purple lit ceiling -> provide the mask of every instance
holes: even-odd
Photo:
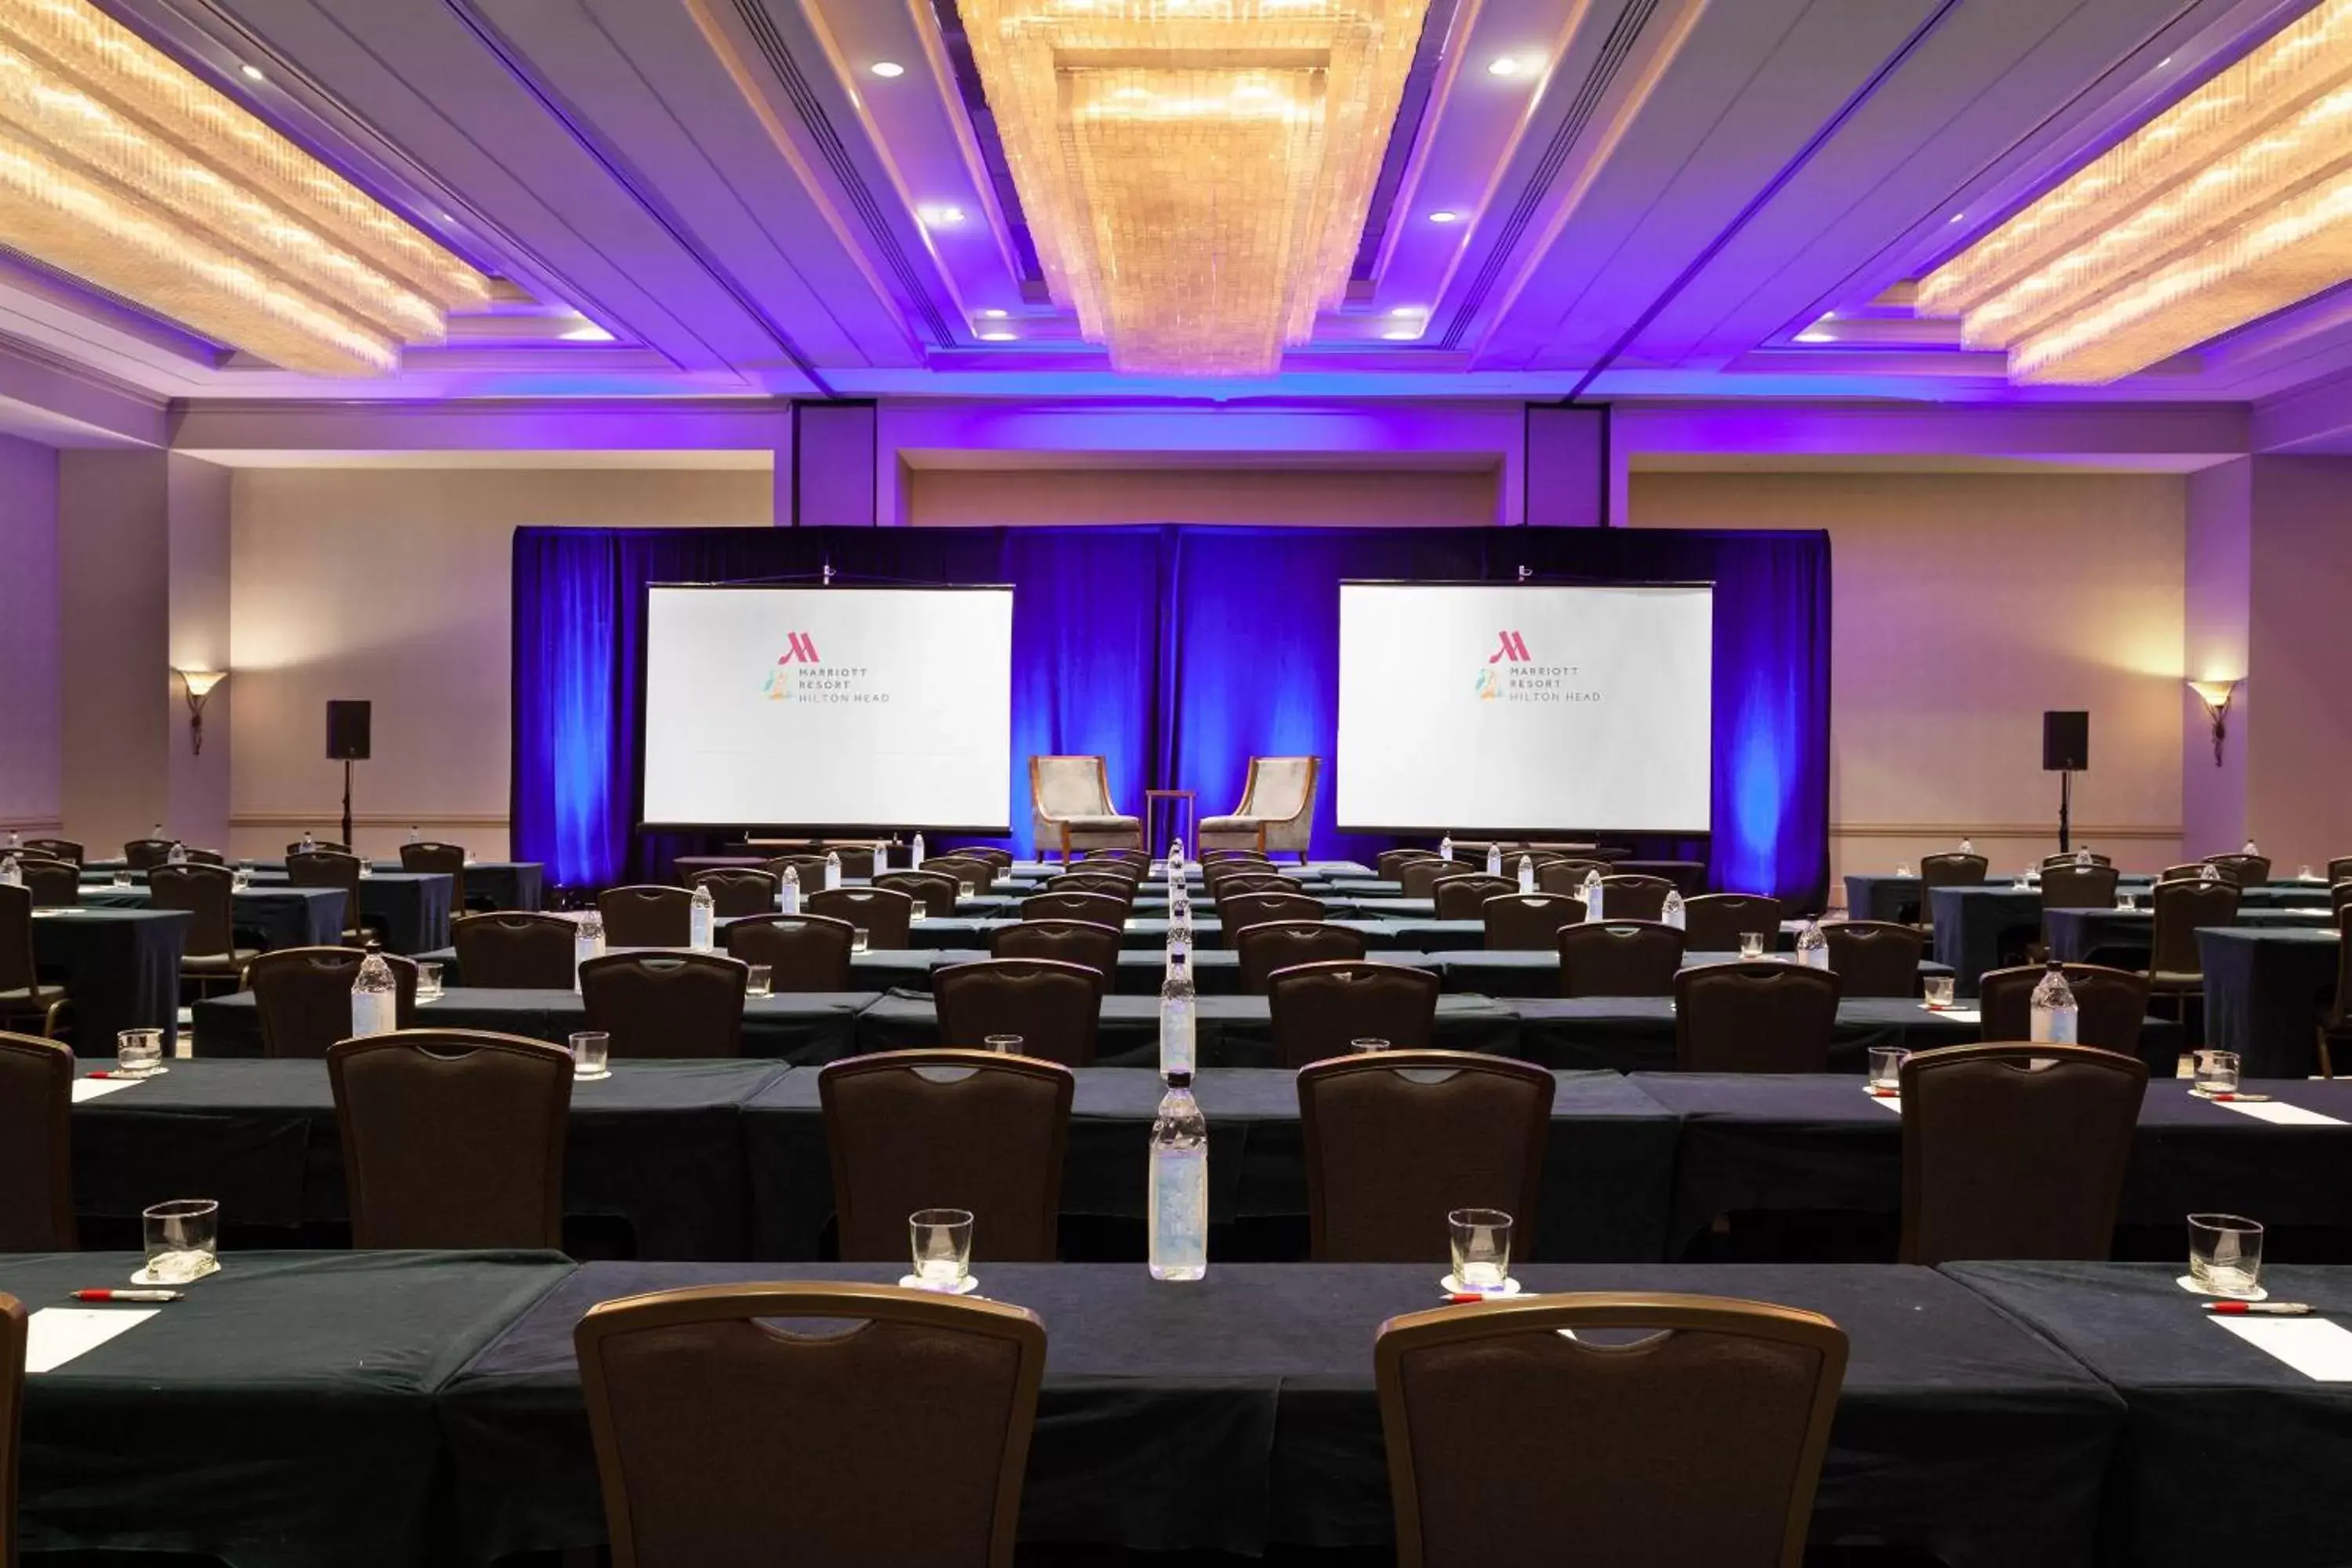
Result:
[[[492,310],[456,321],[448,345],[412,353],[382,395],[1318,395],[2254,400],[2352,370],[2352,307],[2330,296],[2093,394],[2010,390],[1997,356],[1960,351],[1955,323],[1914,314],[1907,282],[2306,4],[2292,0],[1436,0],[1362,238],[1350,296],[1270,380],[1228,383],[1120,379],[1050,297],[950,0],[107,0],[104,4],[509,284]],[[164,397],[350,397],[353,388],[278,372],[0,258],[0,336]]]

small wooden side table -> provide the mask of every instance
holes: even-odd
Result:
[[[1158,854],[1154,847],[1164,841],[1154,837],[1153,829],[1162,801],[1167,803],[1166,816],[1171,837],[1178,836],[1177,824],[1181,814],[1181,836],[1197,856],[1195,834],[1197,792],[1185,789],[1146,789],[1147,806],[1144,826],[1144,848],[1147,854]]]

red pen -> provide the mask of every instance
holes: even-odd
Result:
[[[72,1299],[83,1301],[156,1303],[178,1301],[184,1299],[184,1292],[162,1289],[84,1289],[71,1292]]]
[[[2206,1310],[2221,1315],[2268,1315],[2294,1316],[2310,1315],[2315,1310],[2310,1304],[2295,1302],[2257,1302],[2233,1300],[2204,1302]]]
[[[1448,1304],[1469,1304],[1501,1299],[1478,1292],[1449,1292],[1444,1299]]]
[[[2212,1101],[2223,1103],[2241,1102],[2266,1102],[2273,1099],[2270,1095],[2232,1092],[2215,1092],[2205,1097]]]

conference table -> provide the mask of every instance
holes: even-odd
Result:
[[[1378,1548],[1393,1534],[1371,1347],[1386,1318],[1438,1305],[1444,1237],[1426,1263],[1406,1265],[1214,1264],[1197,1284],[1158,1284],[1138,1265],[988,1264],[985,1237],[975,1237],[975,1271],[982,1295],[1030,1308],[1045,1324],[1048,1352],[1023,1497],[1020,1534],[1030,1544],[1257,1554],[1282,1545]],[[1954,1568],[2076,1568],[2095,1558],[2102,1479],[2126,1416],[2122,1401],[2074,1360],[1951,1279],[1915,1267],[1533,1265],[1512,1270],[1531,1291],[1676,1290],[1779,1302],[1826,1313],[1850,1335],[1851,1353],[1814,1511],[1817,1540],[1873,1539],[1928,1548]],[[653,1290],[782,1279],[896,1280],[904,1263],[852,1265],[587,1263],[538,1299],[445,1385],[439,1405],[460,1516],[475,1559],[589,1547],[604,1539],[604,1521],[571,1332],[594,1302]],[[2277,1545],[2257,1522],[2244,1544]]]
[[[1264,995],[1209,994],[1196,998],[1195,1045],[1199,1067],[1270,1067],[1275,1059],[1269,1006]],[[1438,997],[1433,1040],[1434,1047],[1517,1056],[1518,1018],[1511,1008],[1483,996],[1450,994]],[[855,1017],[856,1050],[865,1052],[941,1046],[935,1000],[927,994],[901,992],[882,994]],[[1110,994],[1101,1000],[1095,1060],[1103,1066],[1153,1066],[1159,1056],[1159,998],[1155,995]]]
[[[1849,919],[1896,921],[1905,918],[1904,910],[1925,911],[1925,890],[1918,876],[1850,872],[1843,877]],[[2323,878],[2284,878],[2242,889],[2242,908],[2289,908],[2328,904],[2329,886]],[[2118,876],[2117,889],[2145,900],[2155,885],[2154,876],[2134,873]],[[1993,874],[1977,887],[2017,891],[2014,878]],[[2023,891],[2038,893],[2038,880]]]
[[[325,1063],[319,1060],[206,1059],[171,1061],[164,1075],[139,1081],[83,1079],[70,1117],[76,1212],[136,1225],[143,1208],[170,1198],[199,1194],[219,1201],[224,1225],[283,1228],[350,1219],[340,1135]],[[563,1178],[565,1215],[625,1220],[638,1257],[716,1259],[752,1258],[751,1197],[740,1114],[763,1089],[790,1070],[773,1060],[618,1061],[608,1079],[573,1084]]]
[[[34,909],[31,930],[36,967],[44,983],[66,986],[71,1004],[63,1016],[62,1035],[81,1057],[113,1057],[120,1030],[153,1027],[164,1031],[167,1055],[176,1042],[181,961],[191,916],[184,911],[76,906]]]
[[[2044,911],[2039,890],[1986,886],[1933,889],[1929,893],[1934,923],[1934,957],[1954,970],[1959,994],[1972,996],[1984,972],[2000,966],[2003,950],[2043,936],[2049,916],[2070,915],[2069,941],[2105,940],[2112,945],[2116,935],[2152,931],[2153,913],[2129,911],[2114,909]],[[2233,924],[2256,928],[2303,927],[2335,923],[2322,889],[2317,908],[2308,905],[2309,893],[2296,895],[2304,903],[2242,901]],[[2145,950],[2148,939],[2143,934],[2138,945]]]
[[[358,882],[362,922],[382,931],[385,951],[411,956],[448,944],[454,880],[446,873],[415,873],[390,870],[370,874]],[[145,899],[144,872],[129,872],[134,885],[127,890],[113,886],[113,872],[102,862],[85,867],[79,897],[86,902]],[[255,870],[248,889],[237,897],[258,900],[295,891],[283,881],[282,874]]]
[[[2204,980],[2205,1040],[2210,1047],[2239,1052],[2243,1073],[2270,1077],[2302,1077],[2316,1071],[2316,1026],[2335,998],[2341,952],[2341,941],[2331,921],[2327,928],[2240,927],[2201,929],[2198,933]],[[2352,1071],[2352,1061],[2337,1065]]]
[[[1626,1073],[1673,1073],[1676,1061],[1675,1003],[1669,997],[1528,998],[1496,1003],[1514,1014],[1518,1027],[1512,1055],[1553,1069],[1605,1069]],[[1901,998],[1850,998],[1840,1001],[1829,1056],[1829,1082],[1860,1081],[1873,1047],[1897,1047],[1912,1049],[1979,1042],[1982,1035],[1979,1015],[1970,1009],[1930,1010],[1916,1000]]]
[[[232,924],[240,936],[250,933],[264,950],[339,943],[343,927],[344,892],[339,889],[257,885],[232,893]],[[152,907],[152,893],[143,886],[122,889],[107,885],[85,885],[79,893],[82,908],[146,909]]]

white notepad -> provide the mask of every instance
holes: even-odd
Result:
[[[128,1079],[108,1079],[79,1078],[72,1081],[71,1102],[77,1105],[130,1087],[140,1080]]]
[[[2341,1120],[2303,1108],[2275,1100],[2259,1101],[2216,1100],[2211,1102],[2228,1110],[2259,1120],[2277,1124],[2312,1126],[2346,1125]]]
[[[2324,1318],[2247,1316],[2214,1316],[2212,1321],[2316,1382],[2352,1383],[2352,1334],[2340,1324]]]
[[[1922,1004],[1922,1009],[1932,1013],[1937,1016],[1965,1023],[1981,1024],[1981,1009],[1953,1007],[1939,1009],[1927,1008]]]
[[[1883,1096],[1872,1093],[1865,1083],[1864,1091],[1874,1102],[1884,1106],[1899,1115],[1902,1108],[1902,1102],[1899,1095],[1890,1096]]]
[[[44,1373],[62,1366],[154,1316],[159,1308],[130,1309],[110,1308],[43,1308],[27,1319],[26,1373]]]

